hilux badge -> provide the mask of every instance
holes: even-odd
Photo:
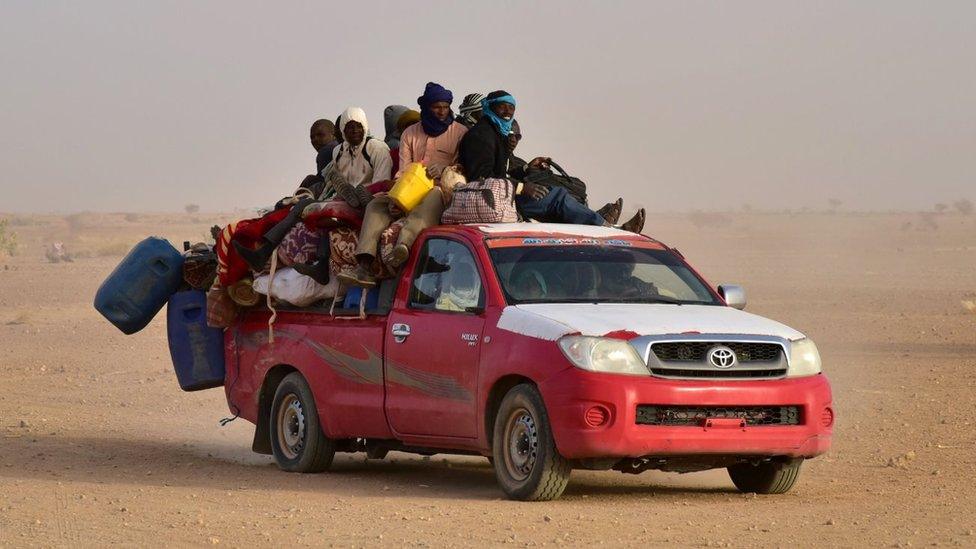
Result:
[[[716,346],[711,349],[708,354],[708,358],[710,363],[717,368],[726,369],[735,365],[736,361],[735,353],[729,348],[725,346]]]

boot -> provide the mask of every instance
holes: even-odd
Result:
[[[301,215],[306,206],[315,201],[311,199],[303,199],[292,207],[288,215],[265,233],[262,238],[262,242],[256,249],[249,249],[236,241],[232,241],[233,246],[252,271],[259,272],[263,270],[277,247],[288,233],[301,219]]]
[[[605,219],[605,221],[611,225],[617,224],[622,210],[623,202],[623,198],[618,198],[614,203],[608,203],[595,212]]]
[[[340,273],[337,278],[343,285],[350,286],[355,286],[363,288],[372,288],[377,284],[374,276],[370,272],[369,266],[372,262],[372,257],[365,256],[359,259],[359,262],[353,273]]]
[[[396,245],[392,252],[389,262],[389,267],[396,268],[405,263],[409,256],[410,250],[406,245],[401,243]]]
[[[643,229],[646,215],[645,211],[642,207],[631,219],[621,225],[619,228],[626,231],[640,234]]]
[[[293,265],[293,268],[299,273],[310,277],[318,283],[322,285],[327,285],[330,280],[330,252],[331,254],[330,240],[327,233],[323,233],[320,242],[316,260],[315,262],[307,264],[303,263]]]

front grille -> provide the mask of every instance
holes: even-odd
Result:
[[[661,405],[638,405],[636,423],[643,425],[678,426],[702,426],[706,419],[737,419],[744,420],[747,426],[792,425],[801,425],[800,406],[683,406]]]
[[[734,378],[738,379],[749,378],[775,378],[785,376],[788,370],[784,369],[760,370],[746,370],[742,369],[724,370],[701,370],[669,368],[651,368],[652,374],[663,377],[686,378],[706,378],[710,379],[719,378]]]
[[[665,342],[652,344],[651,348],[659,360],[666,362],[700,362],[705,360],[707,352],[717,344],[725,345],[731,349],[740,363],[755,362],[774,362],[780,359],[782,352],[782,347],[774,343],[720,342],[708,342],[686,341],[684,342]]]

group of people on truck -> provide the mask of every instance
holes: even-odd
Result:
[[[275,211],[289,210],[254,243],[232,241],[235,251],[255,273],[265,270],[276,249],[319,205],[340,200],[361,215],[360,226],[345,268],[335,268],[337,243],[334,238],[319,238],[312,260],[291,265],[295,270],[325,285],[333,275],[345,286],[373,287],[381,274],[394,272],[408,259],[411,246],[423,229],[440,224],[443,212],[451,205],[454,183],[502,179],[510,181],[516,209],[522,219],[542,222],[613,226],[639,234],[643,227],[646,214],[642,208],[628,220],[618,225],[623,205],[622,198],[594,210],[562,186],[541,184],[531,174],[550,171],[551,158],[537,157],[527,162],[514,154],[524,134],[515,116],[518,101],[503,89],[486,94],[474,93],[466,95],[454,113],[452,91],[430,81],[417,101],[420,111],[393,104],[384,110],[385,139],[373,138],[364,110],[355,106],[345,109],[334,122],[326,119],[315,120],[310,129],[310,142],[317,152],[316,173],[305,178],[295,195],[278,202]],[[411,211],[403,212],[386,192],[410,165],[420,162],[435,185]],[[389,249],[385,254],[381,249],[385,236]]]

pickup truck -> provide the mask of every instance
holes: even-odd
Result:
[[[550,500],[562,495],[573,468],[639,473],[648,469],[689,472],[725,467],[738,490],[765,494],[787,492],[795,483],[803,460],[823,454],[830,447],[834,417],[831,393],[815,344],[801,333],[774,321],[744,312],[745,294],[739,286],[710,286],[675,249],[651,238],[610,228],[558,224],[514,223],[432,227],[421,233],[399,277],[380,282],[377,304],[365,312],[330,308],[279,309],[269,338],[269,310],[253,310],[225,332],[225,391],[231,411],[256,424],[253,451],[273,455],[281,470],[315,473],[329,468],[336,452],[365,452],[368,458],[381,459],[391,450],[429,455],[440,453],[488,456],[503,493],[517,500]]]

